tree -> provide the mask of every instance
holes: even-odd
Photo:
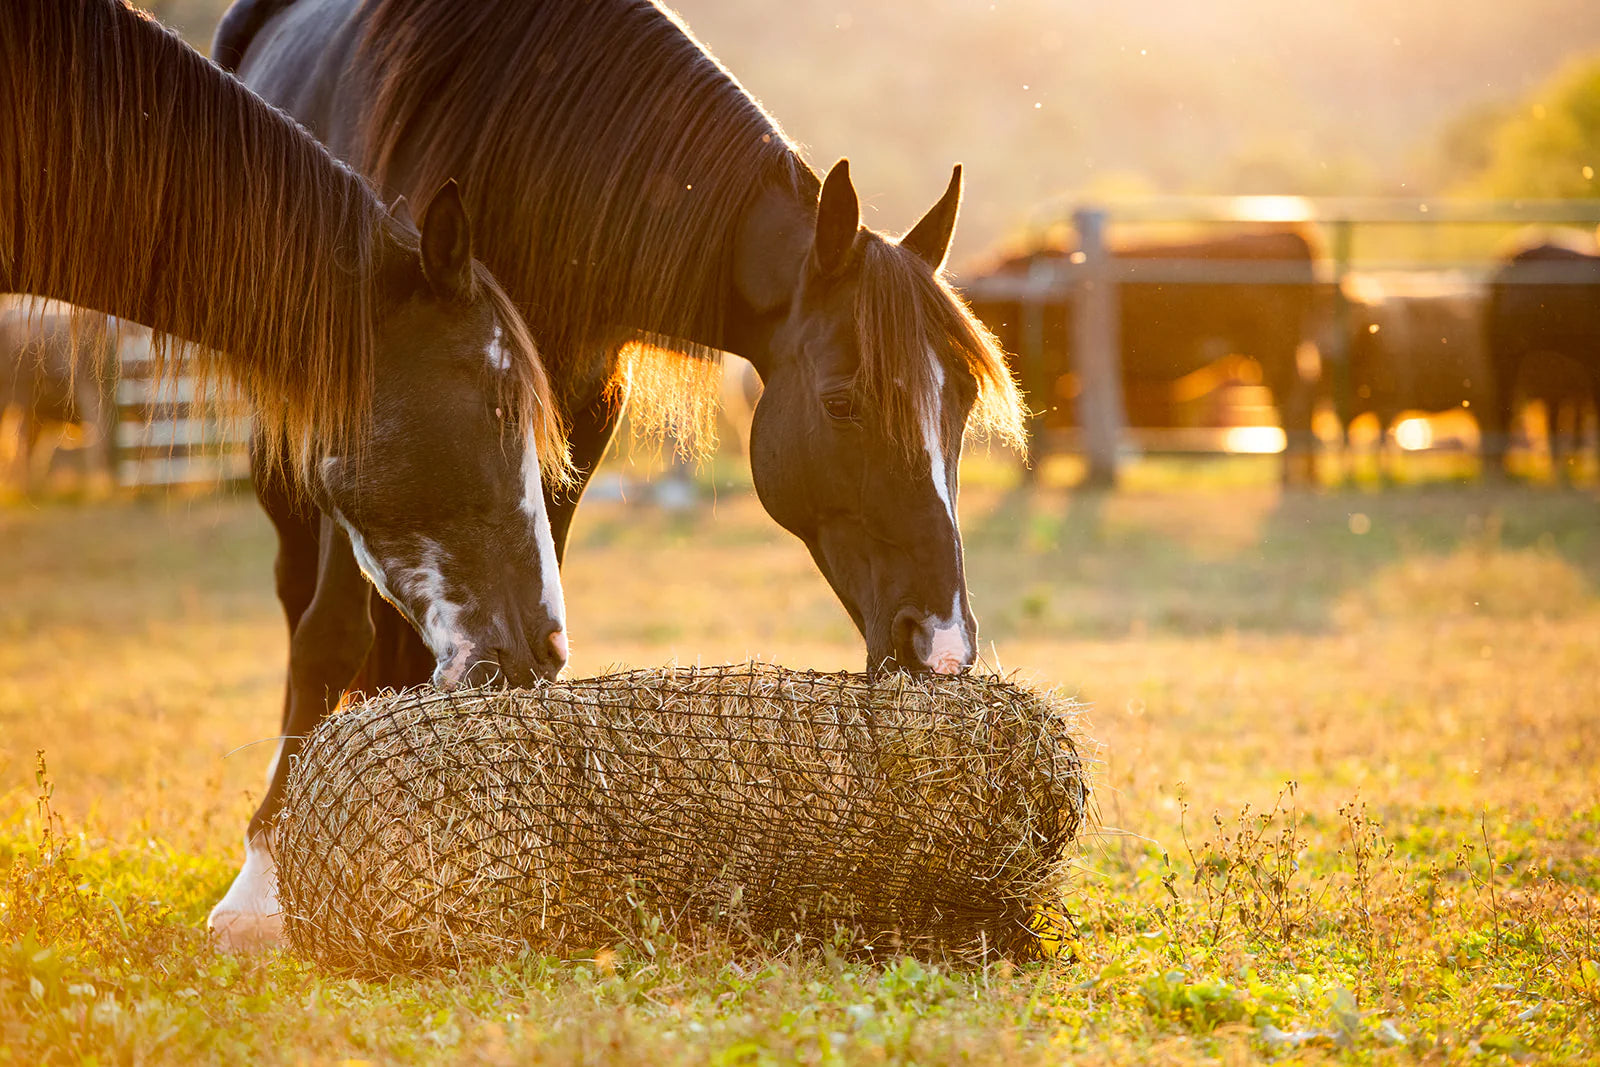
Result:
[[[1459,192],[1505,198],[1600,198],[1600,77],[1600,56],[1565,67],[1498,123],[1486,124],[1486,147],[1481,170],[1460,182]],[[1458,160],[1472,155],[1456,142],[1449,153]],[[1459,123],[1447,129],[1447,135],[1459,139],[1466,129]]]

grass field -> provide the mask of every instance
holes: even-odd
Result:
[[[1290,495],[1239,484],[1077,497],[1055,489],[1025,495],[974,477],[962,499],[971,585],[989,663],[1091,702],[1102,830],[1086,842],[1070,907],[1078,932],[1050,964],[969,969],[780,951],[754,957],[688,941],[602,951],[584,960],[526,958],[456,976],[373,984],[322,973],[290,957],[227,958],[207,945],[203,917],[233,876],[242,826],[260,789],[276,722],[285,640],[270,589],[270,533],[249,500],[207,497],[10,507],[0,521],[0,1062],[941,1063],[1238,1063],[1266,1059],[1386,1062],[1600,1059],[1600,500],[1583,491],[1453,488]],[[695,513],[597,501],[581,516],[566,578],[576,673],[622,664],[764,657],[817,668],[860,667],[857,638],[799,545],[768,522],[749,493],[731,487]],[[41,819],[41,779],[56,820]]]

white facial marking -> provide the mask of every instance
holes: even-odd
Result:
[[[241,870],[222,899],[212,910],[208,919],[208,927],[216,936],[221,947],[228,951],[239,952],[275,947],[283,943],[282,914],[277,895],[277,869],[263,834],[246,840],[246,856]]]
[[[946,675],[959,674],[972,653],[968,640],[961,607],[961,596],[959,588],[956,593],[948,619],[937,619],[933,628],[926,665],[935,673]]]
[[[934,404],[925,416],[923,425],[924,445],[928,455],[933,486],[949,517],[953,534],[958,529],[956,513],[943,442],[943,390],[946,379],[945,371],[937,353],[930,348],[927,352],[934,380]],[[961,604],[961,588],[958,580],[949,617],[934,619],[926,666],[935,673],[947,675],[959,674],[971,655]],[[956,574],[963,573],[957,549]]]
[[[476,645],[465,636],[459,623],[463,608],[448,599],[440,565],[444,552],[437,543],[423,540],[422,563],[405,571],[397,580],[412,600],[426,605],[425,612],[417,628],[439,663],[433,675],[433,685],[447,691],[458,687],[468,668],[475,662]]]
[[[520,508],[532,527],[538,551],[542,586],[541,602],[549,618],[563,632],[565,627],[564,595],[560,579],[558,563],[542,487],[540,459],[535,438],[530,434],[525,442],[522,464],[524,490]]]
[[[924,414],[923,427],[924,445],[930,461],[930,468],[934,489],[944,506],[954,529],[956,521],[955,509],[951,492],[943,442],[943,390],[946,379],[944,368],[937,354],[930,347],[928,354],[934,382],[934,402],[930,410]]]
[[[510,351],[504,343],[504,336],[501,328],[497,323],[493,328],[491,340],[485,349],[487,361],[492,369],[498,372],[505,372],[511,368],[511,358]]]
[[[362,537],[339,511],[335,510],[334,517],[348,537],[357,563],[365,576],[388,602],[396,607],[418,631],[440,665],[434,671],[433,682],[436,687],[447,691],[458,687],[465,672],[475,661],[476,645],[463,634],[459,625],[462,607],[445,598],[445,585],[440,567],[442,549],[436,543],[424,541],[421,565],[403,570],[393,579],[407,599],[400,599],[381,565]],[[426,605],[424,617],[418,621],[407,607],[408,603]]]

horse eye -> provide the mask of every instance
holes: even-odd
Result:
[[[855,411],[852,399],[847,396],[831,396],[824,398],[823,403],[825,410],[830,417],[837,420],[846,421],[855,420]]]

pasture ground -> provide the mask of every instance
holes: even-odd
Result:
[[[991,662],[1092,702],[1102,832],[1086,842],[1071,910],[1078,932],[1052,963],[964,970],[899,959],[874,963],[782,950],[756,957],[663,936],[574,960],[528,958],[445,978],[363,984],[284,957],[228,958],[207,945],[203,917],[234,874],[239,833],[259,791],[277,718],[285,640],[270,589],[270,533],[249,499],[204,497],[10,507],[0,518],[0,1063],[410,1062],[533,1063],[1137,1062],[1595,1060],[1600,1037],[1600,504],[1591,492],[1443,487],[1292,495],[1231,485],[1087,496],[986,487],[979,471],[962,498],[971,583]],[[859,667],[857,638],[802,549],[766,519],[750,493],[733,489],[688,514],[597,500],[580,517],[567,580],[576,669],[759,656],[819,668]]]

